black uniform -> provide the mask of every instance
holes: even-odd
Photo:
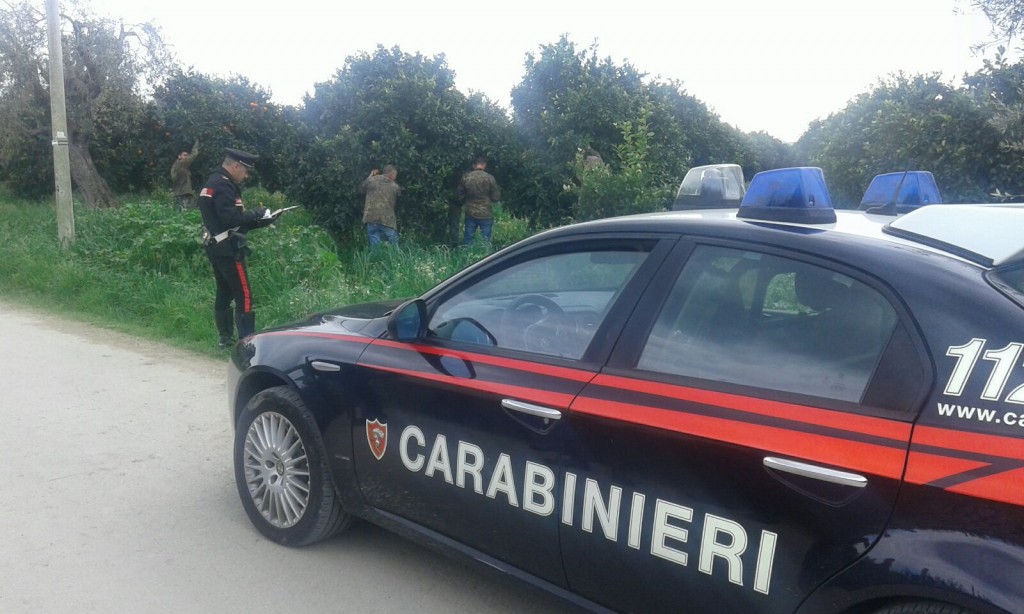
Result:
[[[198,206],[201,212],[205,229],[203,236],[205,249],[213,268],[216,285],[216,296],[214,308],[215,319],[222,346],[230,343],[232,336],[232,317],[231,302],[234,301],[234,321],[240,339],[255,332],[255,318],[246,262],[249,250],[246,244],[246,231],[271,224],[273,219],[263,219],[266,210],[263,206],[247,211],[244,207],[239,186],[235,183],[225,169],[220,168],[209,177],[198,198]]]

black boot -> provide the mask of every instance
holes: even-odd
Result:
[[[219,338],[219,347],[223,349],[229,348],[233,345],[234,341],[233,335],[234,325],[233,309],[229,308],[222,310],[215,310],[215,322],[218,330]]]
[[[236,322],[238,330],[239,339],[249,336],[255,332],[255,313],[251,311],[252,312],[236,314]]]

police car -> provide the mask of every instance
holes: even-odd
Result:
[[[736,210],[674,211],[597,221],[550,230],[498,252],[414,300],[352,306],[242,339],[231,359],[229,386],[236,480],[243,506],[257,529],[274,542],[298,547],[330,537],[358,517],[530,582],[587,609],[637,612],[1024,612],[1024,207],[934,204],[891,216],[884,205],[863,211],[834,211],[820,169],[796,168],[759,173]]]

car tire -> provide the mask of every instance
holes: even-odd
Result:
[[[914,601],[910,602],[902,602],[888,605],[875,611],[874,614],[972,614],[972,610],[966,609],[952,604],[930,601]]]
[[[284,386],[261,391],[247,402],[236,425],[233,456],[236,485],[244,508],[251,522],[267,538],[282,545],[299,547],[321,541],[345,529],[351,522],[351,516],[342,508],[336,488],[328,471],[323,442],[314,418],[296,392]]]

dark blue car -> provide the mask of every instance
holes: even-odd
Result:
[[[244,508],[257,529],[274,542],[300,547],[329,537],[358,517],[535,584],[587,609],[635,612],[1023,612],[1024,601],[1024,208],[982,205],[930,205],[900,216],[861,211],[834,211],[816,168],[759,173],[737,210],[667,212],[597,221],[547,231],[493,255],[416,299],[348,307],[243,339],[232,356],[229,385],[236,479]]]

